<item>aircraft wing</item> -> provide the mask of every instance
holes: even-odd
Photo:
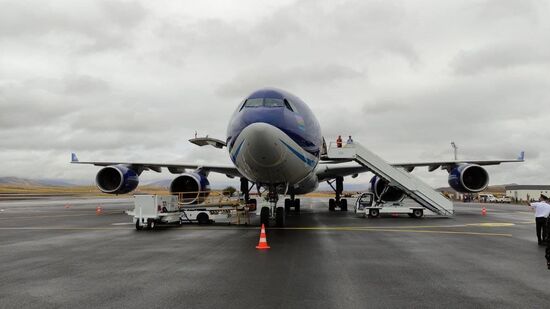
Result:
[[[337,177],[352,176],[356,176],[360,173],[371,171],[368,167],[359,165],[351,165],[340,166],[336,164],[321,164],[317,166],[316,174],[320,182],[336,178]]]
[[[206,173],[213,172],[223,174],[231,178],[236,177],[242,177],[235,166],[202,165],[194,164],[181,164],[159,163],[128,162],[117,162],[95,161],[79,161],[76,154],[72,153],[71,163],[76,164],[89,164],[97,166],[124,165],[130,167],[139,172],[150,170],[161,173],[162,168],[167,168],[170,173],[177,174],[183,173],[187,169],[191,169],[201,171]]]
[[[487,160],[455,160],[443,161],[399,163],[390,163],[393,167],[402,168],[410,173],[417,167],[428,167],[428,171],[431,172],[439,168],[449,170],[455,166],[461,164],[475,164],[483,166],[492,165],[497,165],[508,162],[524,162],[524,152],[522,151],[517,159]],[[342,165],[335,161],[331,162],[326,162],[326,164],[319,164],[317,171],[317,175],[320,181],[330,180],[340,176],[356,176],[360,173],[368,172],[370,170],[366,166],[356,165]]]
[[[406,163],[394,163],[390,165],[402,168],[409,172],[415,169],[413,168],[427,166],[429,171],[431,172],[439,168],[448,170],[459,164],[475,164],[483,166],[492,165],[498,165],[502,163],[511,162],[524,162],[525,153],[522,151],[517,159],[511,159],[489,160],[460,160],[438,161],[428,162]]]

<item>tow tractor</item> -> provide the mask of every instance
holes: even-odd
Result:
[[[359,217],[368,217],[376,218],[383,214],[406,214],[414,218],[421,218],[423,215],[423,206],[417,206],[413,207],[405,206],[402,201],[398,202],[386,202],[376,201],[373,193],[369,192],[365,192],[358,197],[355,203],[355,214]]]
[[[209,200],[200,204],[188,205],[182,205],[177,195],[134,195],[134,209],[126,212],[128,215],[132,216],[136,230],[149,229],[154,229],[157,224],[180,224],[189,223],[208,224],[212,223],[245,224],[249,224],[249,206],[244,204],[239,198],[229,198],[219,201]]]

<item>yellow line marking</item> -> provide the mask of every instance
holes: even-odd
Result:
[[[472,226],[489,227],[504,227],[513,226],[516,224],[512,223],[500,223],[494,222],[496,223],[481,223],[465,224],[468,226]]]
[[[340,231],[385,232],[425,233],[442,234],[464,235],[487,236],[512,237],[512,234],[496,233],[469,232],[449,231],[419,230],[409,229],[411,230],[403,229],[371,228],[345,228],[309,227],[305,227],[301,228],[275,228],[280,230],[327,231]],[[96,231],[133,230],[132,228],[119,228],[97,227],[22,227],[0,227],[0,230],[35,230],[39,231],[48,230],[58,230],[62,231],[69,230],[92,230]],[[199,230],[203,231],[210,230],[226,231],[237,230],[257,230],[257,228],[180,228],[181,231],[190,230]]]

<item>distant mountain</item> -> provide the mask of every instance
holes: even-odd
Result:
[[[16,177],[0,177],[0,184],[4,185],[23,186],[64,186],[62,187],[69,186],[74,186],[74,184],[64,180],[52,179],[32,179]]]

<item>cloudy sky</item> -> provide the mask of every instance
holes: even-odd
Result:
[[[227,119],[241,99],[257,88],[268,86],[283,88],[303,98],[318,117],[327,141],[339,134],[348,135],[391,162],[440,160],[452,158],[451,140],[459,146],[459,159],[515,158],[522,149],[526,151],[527,162],[489,168],[491,183],[550,184],[550,3],[546,1],[511,0],[469,1],[260,1],[256,0],[226,1],[50,1],[0,0],[0,176],[93,180],[97,167],[68,165],[71,151],[77,152],[81,160],[110,160],[231,164],[225,150],[199,148],[186,142],[195,132],[225,139]],[[414,171],[434,186],[446,185],[446,172]],[[171,176],[149,173],[142,176],[145,182]],[[369,176],[365,175],[351,181],[367,183]],[[224,176],[211,176],[212,180],[226,181]]]

